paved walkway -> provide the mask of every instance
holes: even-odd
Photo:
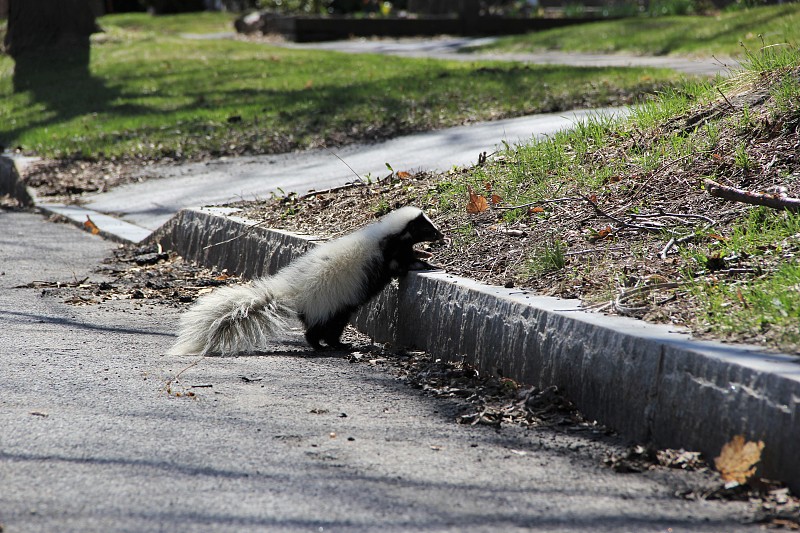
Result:
[[[727,57],[694,58],[677,56],[653,56],[624,53],[594,53],[547,50],[525,53],[479,52],[475,48],[495,41],[496,37],[439,37],[441,38],[358,39],[308,43],[274,42],[270,44],[287,48],[328,50],[349,53],[368,53],[462,61],[511,61],[534,64],[598,67],[651,67],[671,69],[688,74],[704,76],[728,75],[742,66],[737,60]],[[184,37],[196,39],[215,39],[234,38],[235,33],[225,32],[214,34],[184,34]]]
[[[86,197],[85,207],[103,213],[112,213],[126,221],[152,232],[182,208],[261,198],[279,190],[302,193],[337,186],[354,180],[353,170],[361,176],[382,177],[388,173],[386,162],[396,170],[445,170],[474,163],[482,152],[493,152],[505,141],[512,144],[547,135],[572,126],[577,121],[598,113],[622,113],[622,109],[601,109],[539,115],[478,124],[407,136],[372,145],[352,145],[333,151],[319,150],[280,155],[224,158],[208,162],[176,166],[149,167],[146,173],[162,178],[116,188],[108,192]],[[80,223],[86,220],[86,213],[70,209],[60,213],[68,217],[72,212]]]
[[[732,69],[739,69],[739,62],[729,58],[700,58],[696,59],[671,56],[643,56],[627,54],[580,53],[556,51],[544,51],[533,53],[522,53],[504,54],[493,52],[470,52],[477,46],[494,41],[494,38],[447,37],[438,39],[367,39],[313,43],[288,43],[281,45],[290,48],[331,50],[350,53],[372,53],[392,55],[466,61],[487,60],[513,61],[534,64],[604,67],[651,67],[666,68],[693,75],[728,75]]]

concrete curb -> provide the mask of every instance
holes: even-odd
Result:
[[[44,213],[63,217],[72,224],[90,232],[93,231],[84,224],[89,220],[93,223],[98,235],[106,239],[121,243],[129,243],[136,244],[141,242],[151,235],[152,231],[100,212],[73,205],[55,204],[43,204],[36,204],[37,208]]]
[[[19,177],[20,170],[36,158],[28,158],[20,156],[12,158],[0,154],[0,195],[8,194],[25,207],[35,207],[45,214],[53,216],[60,216],[70,223],[87,231],[93,231],[84,224],[90,219],[94,225],[97,234],[106,239],[122,243],[139,243],[149,236],[152,232],[147,229],[97,211],[74,205],[39,203],[35,197],[35,193],[28,189]]]
[[[722,445],[738,434],[765,442],[760,475],[787,482],[794,491],[800,490],[800,469],[798,407],[800,400],[800,363],[789,355],[759,353],[751,347],[697,341],[667,328],[624,318],[577,311],[578,302],[529,295],[442,273],[411,274],[387,289],[361,311],[354,321],[356,327],[377,341],[415,347],[450,360],[465,360],[485,372],[498,373],[522,382],[540,386],[558,385],[585,415],[606,424],[631,439],[664,447],[698,450],[711,460],[719,454]],[[258,227],[233,215],[228,209],[183,210],[149,239],[190,259],[250,277],[272,273],[312,245],[308,238]]]

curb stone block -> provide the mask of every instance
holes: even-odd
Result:
[[[800,493],[800,424],[798,418],[800,399],[800,359],[787,355],[762,353],[751,347],[691,340],[688,335],[671,331],[669,327],[623,318],[579,311],[577,301],[536,296],[518,291],[489,286],[442,272],[411,274],[386,289],[354,317],[353,324],[376,341],[425,350],[438,357],[453,361],[464,360],[483,371],[541,387],[555,385],[561,388],[585,415],[609,426],[631,439],[664,447],[701,451],[711,463],[725,443],[738,434],[765,442],[760,475],[785,482],[795,491]],[[189,259],[251,277],[272,273],[312,246],[308,238],[254,226],[252,222],[233,216],[229,209],[183,210],[150,238]]]
[[[205,265],[228,270],[248,279],[273,273],[313,246],[309,238],[283,231],[260,228],[252,222],[234,215],[236,209],[216,208],[203,208],[196,210],[184,209],[150,236],[147,241],[160,243],[164,249],[176,251],[183,257]]]

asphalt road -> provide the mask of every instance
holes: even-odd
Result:
[[[397,379],[390,367],[350,362],[341,355],[308,353],[298,332],[288,334],[267,354],[230,358],[181,358],[162,355],[173,340],[178,309],[142,300],[123,300],[88,306],[68,305],[60,292],[41,288],[17,288],[33,281],[101,280],[93,270],[115,245],[71,226],[51,223],[35,213],[0,211],[0,522],[3,532],[232,531],[735,531],[753,529],[739,524],[747,504],[684,500],[673,495],[696,482],[697,475],[678,471],[619,474],[601,465],[604,455],[620,449],[601,434],[540,429],[469,427],[454,423],[454,407],[445,400],[432,398]],[[175,396],[191,390],[196,396]]]

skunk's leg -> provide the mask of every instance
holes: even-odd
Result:
[[[328,346],[334,348],[346,348],[350,346],[345,343],[342,343],[340,339],[346,326],[349,322],[352,312],[350,309],[339,312],[328,321],[321,325],[322,331],[322,337]]]

